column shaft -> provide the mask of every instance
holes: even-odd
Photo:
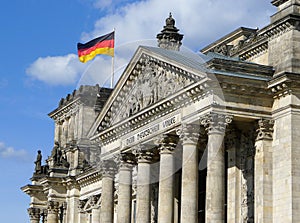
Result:
[[[195,143],[183,143],[182,166],[182,182],[181,205],[181,223],[198,223],[198,151],[197,147]]]
[[[207,166],[206,189],[206,210],[205,214],[206,222],[219,223],[223,223],[225,220],[225,209],[224,205],[225,197],[225,169],[224,138],[226,126],[232,121],[232,117],[224,114],[210,113],[203,118],[201,122],[206,128],[208,132],[207,157]]]
[[[102,181],[102,199],[100,217],[100,222],[103,223],[113,223],[114,205],[113,191],[114,187],[114,182],[112,177],[107,176],[103,176]]]
[[[150,222],[150,207],[151,209],[150,202],[150,175],[151,171],[149,162],[145,161],[144,162],[139,160],[138,164],[137,183],[137,210],[136,223],[146,223]]]
[[[159,183],[159,188],[158,209],[158,222],[163,223],[172,223],[174,214],[173,215],[174,209],[174,176],[173,177],[174,171],[174,165],[173,152],[167,152],[163,151],[160,155],[160,162]]]
[[[113,220],[114,214],[114,179],[116,171],[116,165],[114,161],[110,160],[103,160],[100,165],[101,165],[102,177],[102,188],[101,201],[102,199],[100,210],[100,222],[103,223],[112,223],[115,221]]]
[[[207,180],[206,183],[206,222],[223,223],[225,219],[224,213],[225,187],[225,171],[224,148],[223,144],[224,134],[213,133],[209,133],[208,140],[208,147],[207,145],[208,153]]]
[[[130,223],[131,221],[131,205],[132,187],[131,189],[132,183],[132,168],[125,165],[124,165],[120,167],[119,172],[119,183],[118,204],[117,213],[118,223]]]

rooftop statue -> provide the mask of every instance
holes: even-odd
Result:
[[[41,174],[42,172],[42,168],[41,164],[42,158],[41,150],[38,150],[38,154],[35,163],[34,161],[35,167],[35,173],[37,174]]]

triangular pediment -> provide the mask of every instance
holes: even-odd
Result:
[[[98,117],[91,131],[92,135],[94,135],[128,119],[133,116],[141,114],[150,107],[153,107],[160,102],[175,95],[187,87],[207,77],[205,71],[202,60],[199,56],[199,62],[195,58],[191,58],[185,53],[158,48],[150,47],[139,47],[135,54],[122,75],[113,92],[102,111]]]

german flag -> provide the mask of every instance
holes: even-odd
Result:
[[[109,55],[110,56],[114,57],[114,31],[110,33],[99,37],[92,40],[84,44],[78,43],[77,45],[79,60],[84,63],[88,61],[93,59],[96,55],[101,54]]]

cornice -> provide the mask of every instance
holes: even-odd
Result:
[[[235,55],[239,55],[239,58],[242,60],[248,60],[259,56],[267,52],[268,48],[268,41],[267,39],[263,37],[259,37],[257,40],[249,41],[249,43],[244,45],[242,48],[237,51],[237,53],[232,52],[234,56]]]
[[[61,121],[69,117],[74,113],[76,112],[79,105],[83,103],[80,100],[80,98],[78,98],[68,104],[62,107],[55,110],[48,114],[49,117],[56,121]]]
[[[274,99],[283,97],[291,94],[296,93],[298,94],[300,91],[300,79],[299,74],[293,73],[284,72],[284,73],[279,74],[271,80],[268,83],[268,87],[271,91]]]
[[[76,180],[80,186],[80,187],[84,187],[94,183],[100,181],[100,180],[102,176],[101,171],[94,168],[92,168],[86,171],[81,174],[79,174],[76,178]]]
[[[260,35],[261,35],[268,39],[269,41],[293,29],[297,29],[299,28],[297,22],[298,20],[299,22],[299,17],[297,16],[290,15],[286,17],[271,24],[267,26],[262,30],[261,29]]]
[[[40,182],[40,183],[43,187],[44,191],[54,187],[57,186],[64,187],[66,186],[65,179],[66,178],[56,177],[52,177],[48,176],[46,177],[41,179]]]
[[[38,194],[39,193],[43,193],[43,186],[41,185],[29,185],[28,183],[28,185],[21,187],[21,190],[25,193],[31,196],[32,195]]]
[[[201,52],[206,54],[207,53],[211,51],[215,51],[216,48],[221,45],[225,45],[242,36],[248,37],[248,38],[252,35],[257,32],[257,29],[253,29],[244,27],[241,27],[228,34],[216,41],[206,47],[201,50]]]
[[[277,7],[290,0],[274,0],[270,3]]]

